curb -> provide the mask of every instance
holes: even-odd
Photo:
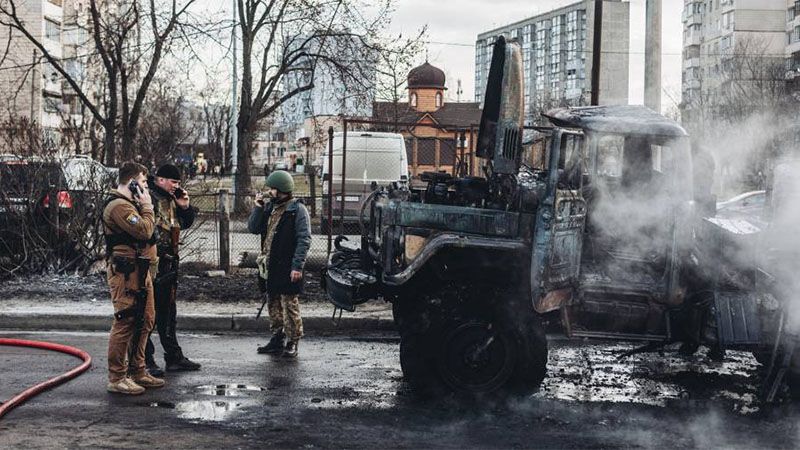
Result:
[[[103,315],[6,313],[0,315],[0,329],[9,330],[40,331],[108,331],[111,326],[111,317]],[[267,317],[257,319],[252,315],[237,315],[182,315],[178,317],[178,329],[182,331],[225,332],[267,332],[269,326]],[[343,316],[335,322],[330,317],[311,316],[302,318],[305,331],[331,333],[343,333],[351,331],[393,331],[395,327],[392,319],[380,317],[353,317]]]

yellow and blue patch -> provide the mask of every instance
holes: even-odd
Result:
[[[137,215],[135,214],[131,214],[126,218],[126,222],[127,222],[132,225],[135,225],[139,223],[140,219],[141,218]]]

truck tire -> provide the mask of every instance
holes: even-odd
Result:
[[[409,332],[401,335],[400,352],[400,362],[403,378],[413,389],[415,393],[421,396],[434,396],[441,392],[441,385],[434,369],[435,367],[434,354],[431,350],[429,339],[425,334]]]
[[[527,393],[537,391],[546,374],[546,369],[548,358],[548,350],[546,334],[540,318],[527,301],[518,299],[500,303],[498,307],[499,323],[502,328],[507,330],[514,338],[518,348],[516,364],[508,387],[513,391],[520,393]]]
[[[425,314],[425,309],[418,299],[403,298],[394,301],[392,305],[394,322],[401,336],[400,351],[400,362],[404,380],[412,387],[415,393],[421,396],[434,396],[441,392],[441,384],[438,379],[435,370],[435,345],[438,341],[432,336],[429,316]]]
[[[467,319],[453,322],[444,328],[439,341],[439,350],[436,359],[436,368],[439,376],[445,385],[452,390],[464,394],[488,394],[499,390],[507,384],[513,373],[517,359],[518,347],[513,334],[493,323],[483,320]]]

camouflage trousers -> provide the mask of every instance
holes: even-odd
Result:
[[[269,295],[268,306],[268,311],[270,319],[270,329],[273,334],[282,330],[290,341],[298,341],[303,335],[303,326],[299,304],[299,295],[276,295]]]

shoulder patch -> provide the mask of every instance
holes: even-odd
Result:
[[[127,216],[126,221],[127,222],[132,225],[136,225],[139,221],[140,219],[138,215],[135,214],[131,214]]]

